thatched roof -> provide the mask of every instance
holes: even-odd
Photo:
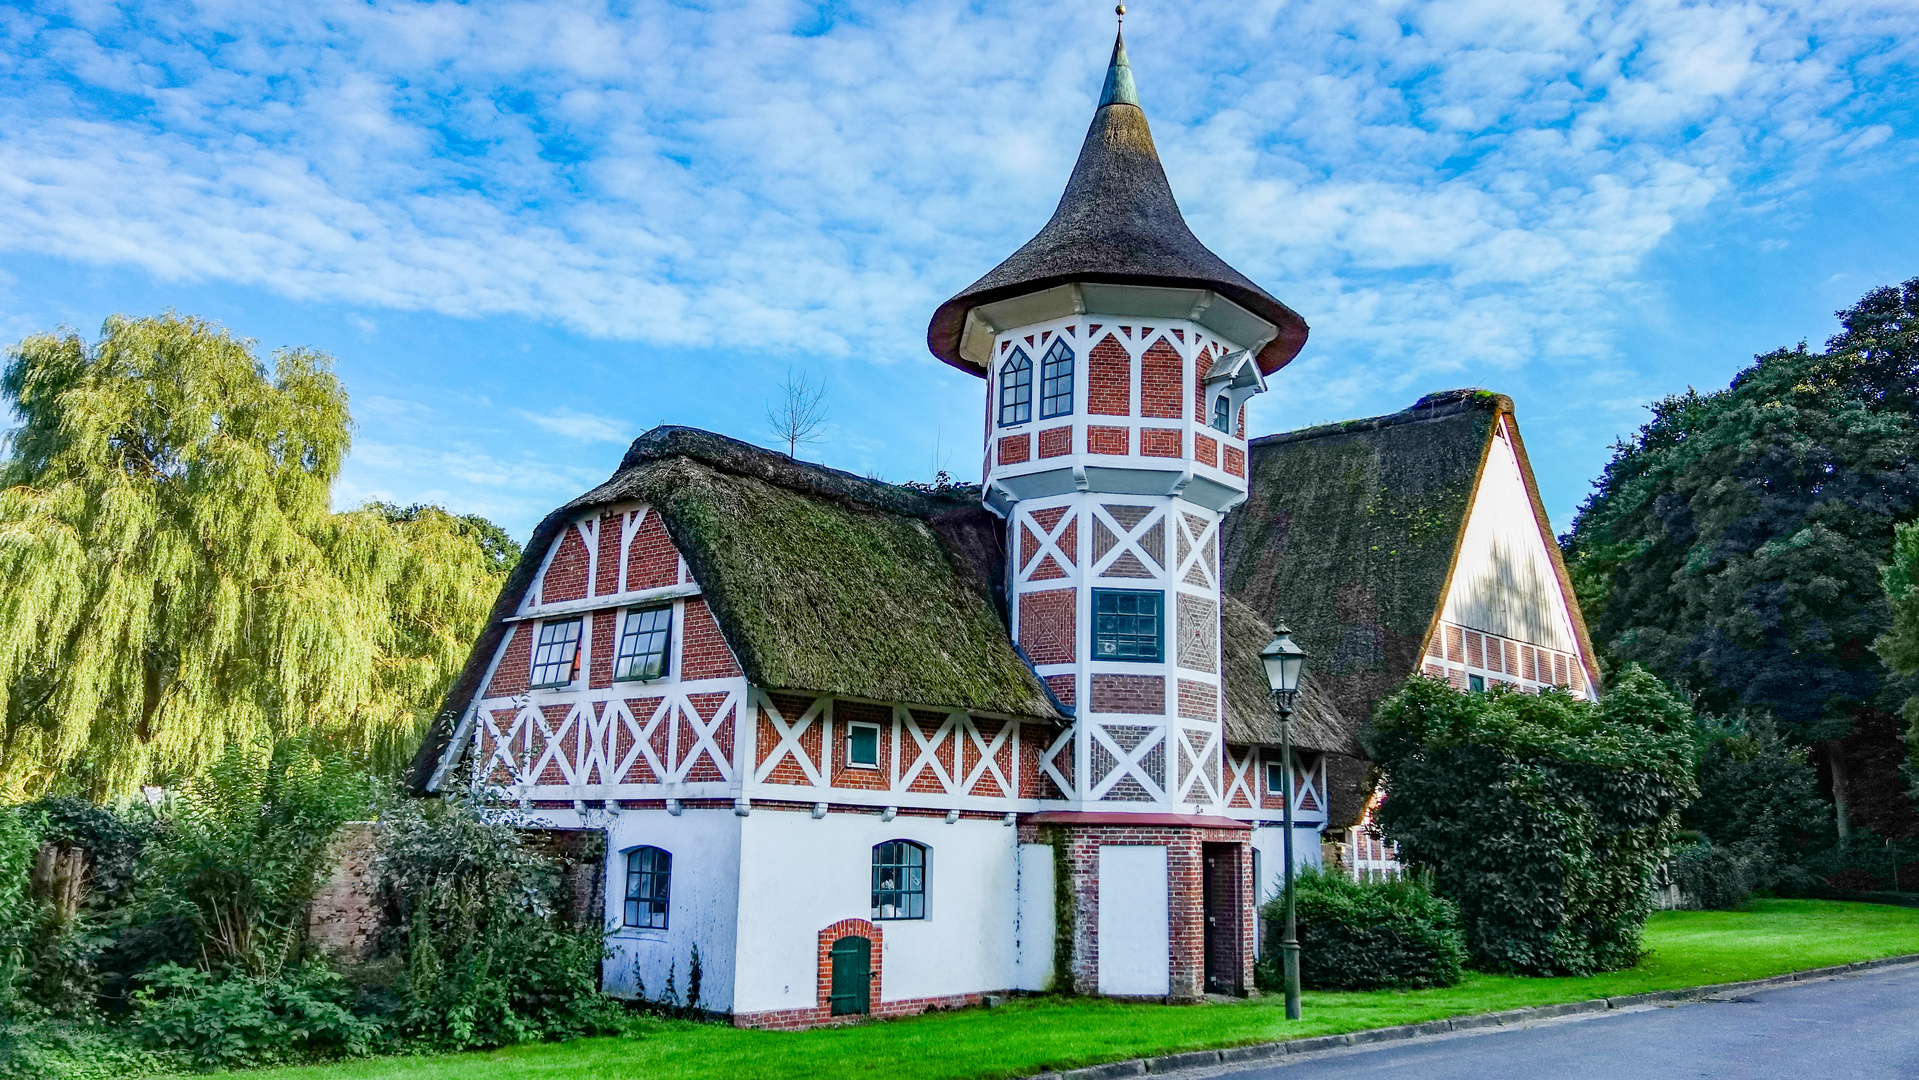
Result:
[[[1261,650],[1273,639],[1274,629],[1249,606],[1229,596],[1223,601],[1221,638],[1224,667],[1222,715],[1227,742],[1240,745],[1258,745],[1277,742],[1268,681],[1260,657]],[[1293,741],[1297,748],[1356,756],[1362,753],[1349,724],[1320,685],[1317,676],[1309,669],[1302,678],[1302,692],[1293,716]]]
[[[657,509],[751,682],[760,686],[1043,719],[1060,718],[1042,683],[1012,647],[996,587],[1003,573],[1002,525],[980,505],[976,489],[929,492],[868,480],[695,429],[662,426],[638,438],[611,479],[543,519],[494,608],[492,617],[415,761],[415,783],[424,787],[504,635],[506,624],[566,523],[597,507],[642,500]]]
[[[1123,41],[1116,39],[1105,89],[1066,189],[1053,215],[1040,232],[1004,262],[938,308],[928,328],[928,348],[943,361],[977,375],[985,370],[959,353],[967,311],[981,305],[1074,282],[1212,289],[1276,326],[1279,333],[1256,357],[1262,372],[1271,373],[1292,359],[1304,345],[1309,328],[1300,316],[1215,255],[1193,235],[1175,201],[1135,92]]]
[[[1419,667],[1424,641],[1441,608],[1472,498],[1499,414],[1512,411],[1510,398],[1484,391],[1462,390],[1429,395],[1403,412],[1255,439],[1249,443],[1249,498],[1223,525],[1222,582],[1226,592],[1269,621],[1286,623],[1311,657],[1309,666],[1326,715],[1343,726],[1350,743],[1378,700]]]

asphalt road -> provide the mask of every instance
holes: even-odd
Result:
[[[1914,1080],[1919,1077],[1919,964],[1817,982],[1748,992],[1722,1000],[1638,1009],[1396,1044],[1232,1071],[1208,1070],[1208,1076],[1253,1080],[1352,1080],[1364,1077],[1405,1077],[1423,1080],[1699,1080]]]

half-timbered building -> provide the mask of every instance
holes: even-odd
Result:
[[[1321,832],[1363,799],[1362,725],[1373,698],[1422,665],[1448,677],[1589,686],[1590,657],[1503,398],[1451,394],[1379,421],[1249,440],[1245,408],[1304,346],[1305,320],[1209,251],[1186,227],[1157,156],[1122,44],[1116,43],[1094,119],[1055,215],[1031,241],[932,315],[930,352],[984,383],[983,482],[947,488],[886,485],[689,428],[659,427],[636,440],[613,477],[540,523],[415,765],[422,791],[474,783],[548,826],[604,832],[610,991],[652,997],[686,985],[694,949],[702,959],[701,1004],[747,1025],[786,1027],[974,1002],[991,993],[1067,986],[1084,993],[1180,999],[1251,989],[1256,906],[1279,873],[1285,779],[1259,653],[1283,618],[1316,655],[1295,727],[1294,800],[1299,858],[1317,861]]]

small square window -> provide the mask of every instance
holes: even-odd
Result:
[[[623,621],[615,668],[615,678],[621,680],[651,681],[663,677],[667,672],[672,607],[627,610]]]
[[[1161,662],[1163,658],[1163,592],[1095,589],[1093,593],[1094,618],[1093,659],[1145,662]]]
[[[1282,761],[1276,760],[1270,760],[1265,763],[1266,789],[1267,793],[1275,795],[1283,795],[1285,788],[1285,772]]]
[[[880,727],[874,724],[854,722],[847,725],[845,741],[845,760],[847,765],[868,768],[877,768],[879,764],[879,749]]]
[[[541,623],[538,630],[530,680],[531,687],[563,687],[577,680],[582,619],[574,619]]]
[[[1479,675],[1468,675],[1468,681],[1470,690],[1474,692],[1484,692],[1486,689],[1485,679]]]

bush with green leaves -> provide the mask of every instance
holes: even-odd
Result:
[[[1564,692],[1520,693],[1501,687],[1486,693],[1456,691],[1443,681],[1416,675],[1377,708],[1372,755],[1385,771],[1386,796],[1378,820],[1407,863],[1431,871],[1436,890],[1459,904],[1473,965],[1488,970],[1543,975],[1582,975],[1630,966],[1638,959],[1644,921],[1651,911],[1653,877],[1677,828],[1679,812],[1696,794],[1692,709],[1655,678],[1633,665],[1621,672],[1598,704],[1576,699]]]
[[[599,964],[607,955],[601,926],[583,925],[570,908],[570,896],[552,861],[529,849],[522,823],[511,810],[485,805],[462,792],[435,799],[400,798],[388,806],[377,826],[375,869],[389,920],[380,951],[403,963],[404,973],[392,987],[395,1033],[417,1044],[446,1050],[477,1048],[622,1030],[626,1017],[625,1007],[599,990]]]
[[[1359,882],[1335,872],[1308,871],[1295,877],[1295,910],[1302,986],[1314,989],[1361,990],[1450,986],[1461,980],[1467,954],[1458,904],[1434,894],[1427,882],[1414,876],[1379,882]],[[1283,897],[1277,897],[1262,908],[1266,942],[1256,974],[1261,988],[1276,989],[1283,985],[1280,946],[1284,916]]]
[[[136,992],[136,1029],[147,1046],[184,1051],[193,1065],[205,1069],[250,1066],[328,1056],[366,1054],[383,1040],[379,1023],[356,1016],[351,1007],[355,994],[341,976],[322,964],[306,965],[265,978],[236,973],[223,977],[203,971],[169,964],[142,975],[143,988]]]
[[[1741,855],[1733,849],[1719,846],[1702,838],[1696,842],[1676,849],[1670,863],[1672,879],[1679,888],[1682,901],[1686,906],[1710,910],[1720,910],[1734,908],[1755,890],[1757,883],[1753,857]]]

